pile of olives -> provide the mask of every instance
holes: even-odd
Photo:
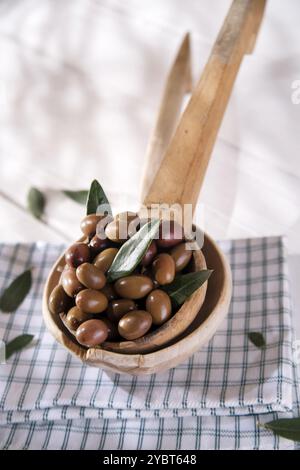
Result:
[[[174,222],[161,222],[157,239],[153,240],[134,272],[113,282],[108,282],[107,273],[121,246],[143,225],[136,213],[126,212],[109,219],[103,214],[89,214],[81,221],[81,230],[86,238],[86,242],[77,242],[70,246],[65,253],[65,266],[61,274],[59,283],[53,290],[49,299],[49,308],[52,314],[59,314],[64,324],[80,344],[86,347],[95,347],[106,341],[134,340],[142,337],[151,329],[157,328],[168,320],[173,315],[170,297],[161,287],[172,283],[177,273],[185,269],[190,263],[193,252],[187,248],[182,228]]]

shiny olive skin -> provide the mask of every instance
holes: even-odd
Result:
[[[116,243],[122,243],[130,237],[135,234],[139,225],[139,218],[137,214],[132,212],[124,212],[117,215],[112,222],[111,222],[106,226],[105,231],[106,236],[112,241]]]
[[[187,266],[190,261],[192,257],[193,251],[186,248],[188,244],[184,243],[181,243],[171,249],[170,254],[174,260],[176,272],[178,272],[182,270]]]
[[[154,289],[148,296],[146,300],[146,310],[150,313],[152,317],[152,321],[154,325],[160,325],[166,322],[171,316],[172,312],[172,308],[171,301],[169,295],[165,292],[159,289]]]
[[[106,273],[110,267],[119,249],[115,248],[107,248],[97,255],[93,262],[95,266],[99,269],[104,273]]]
[[[83,322],[92,318],[91,314],[86,313],[81,310],[76,306],[74,306],[67,313],[65,321],[70,329],[72,330],[76,330],[79,326]]]
[[[155,241],[153,240],[150,245],[141,261],[142,266],[147,267],[152,261],[156,255],[157,253],[157,247]]]
[[[128,312],[136,309],[136,305],[134,301],[129,299],[116,299],[109,303],[107,310],[107,315],[108,319],[112,322],[119,322],[120,319]]]
[[[97,290],[101,289],[105,286],[106,282],[106,278],[103,272],[97,268],[97,267],[90,263],[82,263],[76,270],[76,275],[78,279],[84,286],[88,288]]]
[[[108,328],[106,324],[102,320],[98,319],[92,319],[86,321],[79,326],[76,331],[76,338],[79,343],[84,346],[89,347],[94,347],[99,345],[105,341],[108,337]]]
[[[94,235],[92,239],[90,241],[89,245],[92,255],[94,256],[96,255],[107,248],[111,245],[111,241],[104,235],[101,237],[96,236],[98,235]]]
[[[124,315],[119,322],[118,327],[119,334],[124,338],[128,340],[134,340],[139,338],[143,336],[147,333],[150,328],[152,324],[152,317],[150,313],[146,311],[142,310],[134,310]]]
[[[110,341],[114,341],[118,339],[119,339],[119,334],[117,325],[111,322],[109,319],[105,318],[101,318],[102,321],[106,324],[108,331],[108,335],[107,340]]]
[[[70,296],[68,296],[63,287],[61,284],[58,284],[52,291],[50,295],[48,305],[50,312],[54,314],[58,314],[64,312],[65,312],[69,309],[71,304],[71,300]]]
[[[184,237],[184,231],[181,225],[174,221],[165,220],[160,224],[159,231],[159,238],[156,242],[159,248],[169,248],[176,245],[182,241]]]
[[[85,289],[80,291],[76,298],[76,303],[77,307],[87,313],[97,314],[105,311],[108,305],[108,301],[106,296],[101,292],[91,289]]]
[[[68,296],[72,297],[78,294],[84,287],[79,281],[77,278],[75,269],[70,267],[67,267],[67,269],[65,268],[61,275],[60,281],[62,286],[64,290]]]
[[[68,248],[65,254],[65,260],[67,264],[71,267],[77,268],[79,265],[90,260],[90,250],[87,244],[78,242],[79,243],[75,243]]]
[[[145,297],[153,288],[153,283],[150,277],[139,275],[132,275],[125,277],[121,278],[114,283],[114,288],[116,292],[121,298],[134,299],[139,299]]]
[[[116,243],[121,243],[127,240],[128,238],[128,233],[127,231],[123,229],[124,230],[124,234],[120,232],[119,222],[115,220],[108,224],[108,225],[105,230],[105,233],[108,238],[112,241]]]
[[[106,283],[106,284],[101,290],[101,292],[105,295],[108,300],[109,301],[113,300],[117,298],[117,295],[114,290],[112,284]]]
[[[152,264],[152,268],[155,280],[161,285],[165,285],[170,283],[174,280],[175,276],[175,262],[169,254],[165,253],[160,253],[155,259]]]
[[[85,236],[90,238],[95,235],[98,222],[103,218],[106,217],[102,214],[90,214],[88,215],[82,219],[80,226],[81,230]]]

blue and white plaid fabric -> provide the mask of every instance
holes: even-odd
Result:
[[[16,354],[4,365],[0,365],[0,445],[2,449],[228,449],[265,449],[294,448],[294,443],[275,436],[257,424],[281,417],[299,416],[298,381],[293,363],[291,309],[283,243],[280,237],[255,239],[220,242],[232,266],[234,290],[230,312],[227,319],[208,345],[183,364],[166,372],[149,376],[137,377],[108,373],[99,369],[84,366],[55,341],[45,329],[42,319],[41,304],[43,286],[51,265],[65,247],[41,243],[34,244],[0,245],[0,289],[4,288],[27,267],[33,266],[33,284],[30,294],[14,314],[0,314],[0,339],[7,341],[22,333],[35,334],[36,344]],[[260,331],[265,337],[267,346],[262,351],[250,343],[247,334],[251,331]]]

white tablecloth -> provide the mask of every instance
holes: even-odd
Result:
[[[300,404],[298,389],[299,385],[293,359],[293,332],[291,324],[291,306],[284,245],[280,236],[220,242],[222,248],[230,261],[233,279],[233,295],[228,315],[208,345],[177,367],[161,373],[137,377],[111,373],[96,368],[85,366],[57,343],[46,329],[41,314],[42,290],[50,268],[61,252],[63,246],[43,243],[31,244],[0,244],[0,289],[25,268],[33,266],[33,285],[26,299],[14,314],[0,314],[0,337],[6,342],[21,333],[35,334],[35,344],[10,358],[5,365],[0,365],[0,449],[99,449],[249,449],[294,449],[294,443],[276,436],[259,425],[277,418],[290,418],[299,414]],[[263,334],[266,344],[265,348],[258,348],[249,341],[248,333],[257,331]]]

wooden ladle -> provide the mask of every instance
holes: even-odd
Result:
[[[170,74],[155,131],[151,139],[145,183],[147,188],[144,193],[144,203],[148,208],[153,204],[192,204],[194,211],[204,178],[209,159],[235,79],[244,54],[252,50],[263,14],[265,4],[265,0],[234,0],[213,48],[206,66],[168,146],[167,141],[172,135],[180,102],[189,82],[188,48],[188,37],[184,42]],[[125,349],[123,343],[106,344],[108,350],[93,348],[87,350],[77,344],[62,326],[60,319],[52,315],[48,308],[48,301],[50,293],[58,281],[59,275],[58,268],[64,264],[63,256],[57,261],[50,274],[44,290],[43,313],[46,324],[56,339],[82,360],[87,363],[115,371],[136,374],[155,372],[178,364],[210,339],[227,313],[231,295],[231,277],[228,263],[217,245],[206,235],[203,249],[204,259],[199,251],[195,256],[195,263],[198,269],[205,266],[205,258],[209,268],[214,269],[214,280],[209,281],[208,290],[205,298],[206,286],[202,286],[181,308],[181,321],[176,325],[176,330],[165,328],[168,337],[162,336],[159,345],[153,336],[151,341],[127,342]],[[176,83],[174,70],[181,68],[182,73]]]

